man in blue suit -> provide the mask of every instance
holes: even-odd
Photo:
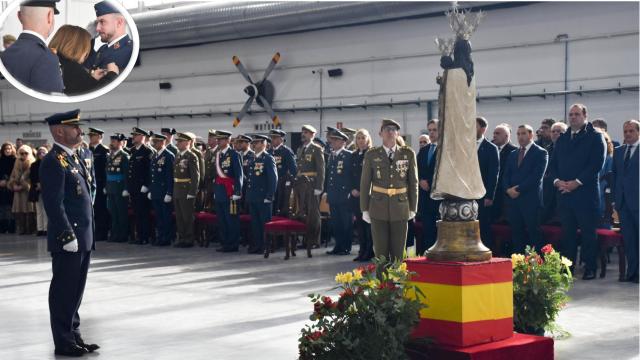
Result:
[[[438,119],[433,119],[428,122],[427,127],[429,134],[430,144],[420,149],[417,158],[419,185],[419,199],[422,203],[420,216],[423,224],[423,231],[422,238],[416,243],[416,253],[420,255],[434,245],[437,237],[437,229],[436,225],[439,215],[439,206],[441,201],[431,199],[430,194],[434,176],[437,151],[437,146],[439,137],[438,128]]]
[[[240,224],[238,215],[239,205],[239,201],[241,197],[243,178],[242,164],[239,154],[229,146],[229,139],[232,133],[224,131],[216,131],[216,136],[218,140],[218,149],[215,160],[216,171],[216,175],[213,193],[216,213],[218,217],[218,224],[222,246],[215,250],[219,252],[237,252],[239,246]]]
[[[150,168],[150,173],[151,182],[148,197],[152,204],[155,214],[156,235],[155,240],[151,245],[160,246],[169,246],[175,238],[175,229],[173,225],[172,208],[172,199],[174,183],[174,161],[175,157],[165,146],[166,136],[159,134],[153,134],[151,137],[152,146],[156,151],[152,158]]]
[[[252,234],[253,241],[248,253],[255,254],[259,254],[264,253],[265,257],[268,257],[270,250],[269,244],[264,244],[265,239],[264,234],[264,226],[271,218],[271,209],[275,194],[278,177],[274,158],[270,154],[266,152],[266,148],[268,137],[263,135],[254,135],[252,138],[252,144],[255,154],[253,161],[250,162],[248,171],[245,175],[247,180],[246,191],[246,200],[249,205],[251,218]]]
[[[120,12],[112,5],[106,1],[102,1],[94,5],[96,16],[96,31],[104,44],[99,48],[97,52],[92,51],[84,63],[84,66],[89,69],[106,69],[108,63],[115,63],[119,68],[121,73],[125,69],[131,58],[133,50],[133,43],[127,33],[127,22]]]
[[[482,180],[486,191],[485,196],[477,202],[479,210],[478,218],[480,225],[481,240],[489,249],[494,249],[491,228],[492,207],[495,198],[500,167],[498,147],[486,139],[484,135],[486,131],[488,124],[487,120],[483,117],[476,117],[477,143],[477,148],[478,158]]]
[[[597,246],[596,227],[598,223],[599,195],[599,179],[598,174],[604,164],[606,148],[604,137],[587,120],[587,107],[581,104],[575,104],[570,107],[569,116],[569,123],[570,129],[558,138],[554,147],[551,163],[550,175],[559,193],[557,198],[563,235],[562,234],[561,252],[575,263],[577,252],[577,229],[581,228],[581,258],[586,264],[586,269],[583,275],[584,280],[595,279],[597,267],[596,259],[597,255]]]
[[[92,176],[76,152],[82,142],[82,131],[79,126],[79,109],[69,112],[52,115],[46,119],[54,140],[54,147],[43,159],[40,169],[41,191],[45,210],[49,219],[47,232],[48,240],[47,246],[52,258],[53,275],[49,291],[49,305],[51,326],[55,345],[55,354],[78,357],[98,349],[98,345],[85,343],[79,331],[80,319],[78,312],[85,287],[91,254],[95,247],[93,235],[94,227],[92,200]]]
[[[512,229],[513,252],[518,253],[523,253],[526,245],[534,246],[538,251],[543,247],[540,225],[540,218],[542,206],[542,181],[548,162],[548,152],[533,142],[534,134],[533,128],[528,125],[520,125],[517,130],[517,138],[520,146],[518,150],[511,152],[508,157],[503,177],[501,192],[507,194],[506,204],[508,212],[508,219]],[[526,237],[528,233],[528,242]]]
[[[60,66],[58,57],[47,47],[46,40],[51,34],[55,26],[54,15],[59,14],[55,5],[59,0],[41,1],[26,1],[21,4],[18,17],[24,29],[14,44],[4,51],[0,57],[4,66],[14,78],[30,89],[43,93],[63,93],[64,88]]]
[[[353,189],[352,160],[352,153],[344,147],[349,139],[347,135],[337,129],[329,134],[330,143],[333,150],[329,156],[326,179],[326,188],[327,198],[330,208],[330,220],[331,227],[336,243],[334,248],[326,253],[332,255],[349,255],[352,247],[352,239],[353,235],[352,226],[353,213],[349,201]]]
[[[636,120],[627,120],[623,126],[624,140],[625,144],[615,149],[613,171],[613,190],[615,202],[615,208],[620,217],[621,229],[624,241],[625,255],[627,259],[627,271],[626,276],[621,278],[620,281],[631,281],[638,284],[639,276],[638,266],[639,222],[639,138],[640,123]]]

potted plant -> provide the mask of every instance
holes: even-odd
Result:
[[[524,254],[513,254],[511,258],[513,270],[513,282],[514,328],[517,332],[543,336],[546,330],[553,332],[560,329],[555,325],[555,320],[559,312],[569,300],[567,293],[573,284],[573,279],[570,268],[571,261],[554,250],[550,243],[541,249],[541,256],[532,248],[527,246]]]
[[[333,290],[339,289],[340,293],[337,300],[316,294],[309,295],[314,305],[314,310],[309,319],[314,322],[304,328],[299,339],[299,360],[320,360],[327,359],[356,360],[387,359],[391,360],[406,359],[405,346],[415,325],[419,323],[419,311],[425,307],[421,300],[425,297],[418,288],[407,283],[412,274],[408,271],[405,263],[388,263],[384,258],[374,259],[374,264],[358,268],[350,272],[338,274],[335,279],[339,285]]]

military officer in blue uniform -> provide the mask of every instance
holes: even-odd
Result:
[[[151,143],[156,152],[153,157],[151,163],[151,184],[148,196],[149,200],[151,200],[155,215],[156,234],[155,241],[152,245],[161,246],[169,246],[175,238],[175,230],[173,225],[172,208],[172,198],[174,182],[174,163],[175,157],[165,146],[166,136],[159,134],[153,134],[151,137]]]
[[[173,136],[176,134],[176,130],[173,128],[161,128],[161,134],[165,136],[166,140],[165,141],[165,148],[175,156],[176,155],[178,151],[177,147],[173,144]]]
[[[129,234],[128,207],[128,194],[126,181],[129,168],[129,154],[123,150],[124,145],[127,139],[124,134],[117,133],[110,137],[110,154],[107,160],[106,167],[106,186],[107,206],[110,214],[111,224],[111,229],[109,239],[110,242],[127,242]]]
[[[274,214],[281,216],[288,217],[290,208],[290,198],[294,180],[297,173],[297,167],[294,153],[291,148],[284,144],[286,133],[278,129],[272,129],[269,134],[271,141],[271,146],[268,151],[274,158],[278,174],[278,180],[273,207]]]
[[[49,305],[51,326],[55,348],[55,354],[76,357],[99,349],[98,345],[85,343],[79,330],[80,320],[78,313],[86,282],[90,261],[91,253],[95,248],[93,233],[94,229],[93,212],[91,193],[91,176],[83,161],[78,156],[76,150],[82,144],[82,131],[79,126],[79,109],[69,112],[52,115],[46,119],[54,140],[54,147],[44,158],[40,168],[41,190],[44,207],[48,217],[48,250],[51,254],[53,275],[49,291]]]
[[[234,145],[236,148],[240,156],[242,164],[243,176],[243,187],[241,196],[242,196],[240,212],[242,214],[249,214],[249,206],[245,195],[246,193],[248,176],[250,167],[255,158],[255,152],[248,146],[252,141],[252,137],[245,135],[238,135],[235,139]],[[243,239],[246,241],[247,239]]]
[[[127,180],[127,188],[133,208],[136,227],[136,238],[131,243],[142,245],[149,243],[150,227],[150,214],[151,206],[147,196],[151,182],[150,172],[151,160],[155,152],[147,145],[145,139],[150,135],[146,130],[134,127],[131,133],[133,141],[133,145],[131,152]]]
[[[58,57],[47,47],[46,40],[52,33],[55,26],[54,15],[59,14],[55,4],[60,0],[24,1],[21,5],[18,17],[22,24],[23,30],[14,44],[7,49],[0,55],[3,65],[16,80],[33,90],[43,93],[63,93],[64,86]],[[39,11],[38,8],[46,8],[47,12]]]
[[[242,189],[243,179],[242,165],[240,155],[234,150],[229,145],[230,132],[222,131],[217,131],[216,136],[218,139],[218,149],[215,160],[216,174],[214,189],[213,193],[216,213],[218,218],[218,225],[222,247],[215,250],[219,252],[234,252],[238,251],[239,242],[240,226],[238,214],[238,207]]]
[[[94,164],[93,155],[91,151],[86,147],[80,146],[76,151],[78,157],[83,164],[87,172],[90,185],[90,195],[92,199],[92,203],[95,203],[96,195],[96,189],[97,191],[94,169]]]
[[[254,135],[252,138],[252,145],[254,148],[255,156],[249,167],[245,176],[247,180],[246,191],[246,200],[249,205],[251,219],[252,239],[249,253],[256,254],[264,253],[264,257],[268,257],[270,250],[269,244],[264,244],[264,226],[271,218],[271,208],[275,193],[277,181],[277,176],[275,160],[271,155],[266,152],[266,148],[268,137],[263,135]]]
[[[106,182],[106,176],[107,158],[109,154],[109,150],[102,142],[104,132],[100,129],[89,127],[89,149],[93,156],[93,168],[95,176],[96,188],[96,194],[94,203],[95,221],[96,227],[94,236],[96,241],[106,241],[108,238],[109,226],[110,224],[109,213],[107,209]]]
[[[101,40],[104,44],[99,48],[97,52],[92,51],[84,63],[84,66],[90,70],[99,68],[106,69],[107,64],[112,63],[116,64],[122,72],[129,62],[131,58],[133,49],[133,43],[127,33],[127,22],[120,12],[112,5],[106,1],[102,1],[94,5],[96,16],[96,31],[99,35]]]
[[[326,187],[327,198],[330,208],[330,218],[331,228],[336,242],[335,246],[331,251],[327,251],[327,254],[334,255],[349,255],[352,247],[352,220],[353,216],[352,209],[350,205],[350,196],[353,189],[353,176],[352,153],[344,147],[349,139],[347,135],[338,130],[330,132],[329,138],[333,151],[330,153],[327,164]]]

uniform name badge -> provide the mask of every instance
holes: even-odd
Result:
[[[341,159],[339,162],[338,160],[337,167],[337,174],[342,174],[343,169],[344,165],[343,167],[343,162]]]
[[[307,154],[305,155],[305,159],[307,162],[311,162],[312,160],[312,154]]]
[[[408,170],[408,160],[397,160],[396,163],[396,170],[398,171],[401,178],[405,178]]]

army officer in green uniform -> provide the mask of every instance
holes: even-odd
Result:
[[[177,240],[173,247],[193,247],[193,229],[195,204],[200,178],[200,163],[198,158],[192,150],[192,142],[196,139],[187,133],[176,133],[176,143],[178,150],[174,163],[174,185],[173,194],[176,218],[177,232]]]
[[[392,119],[383,119],[380,132],[383,142],[383,146],[372,148],[365,155],[360,186],[361,195],[360,200],[360,205],[364,220],[371,223],[371,228],[375,256],[383,256],[392,261],[403,259],[407,232],[407,222],[415,216],[417,211],[418,181],[415,153],[410,147],[397,145],[396,140],[399,135],[400,125]]]

